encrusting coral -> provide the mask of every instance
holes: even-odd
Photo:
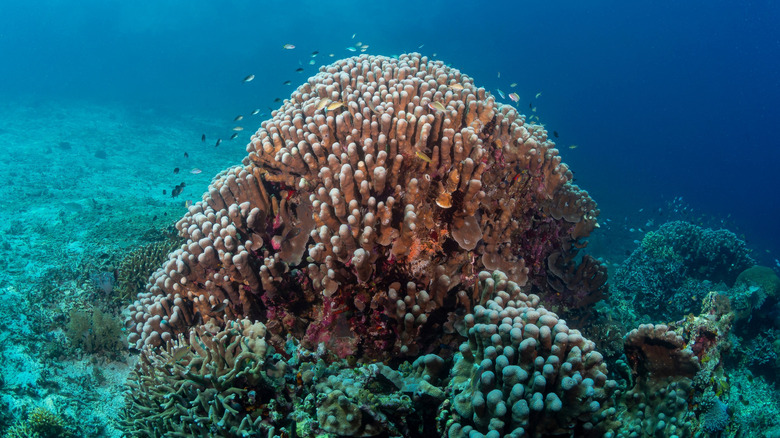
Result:
[[[341,356],[355,355],[366,360],[422,354],[421,346],[436,345],[455,317],[470,311],[481,301],[474,290],[479,270],[502,270],[516,284],[548,291],[549,256],[557,252],[570,254],[596,225],[598,211],[591,197],[570,182],[571,174],[541,126],[529,123],[512,106],[502,105],[458,70],[415,53],[393,58],[363,55],[325,66],[292,94],[252,137],[244,163],[218,174],[203,197],[176,225],[185,242],[152,277],[150,285],[129,308],[129,341],[137,347],[158,346],[204,322],[219,326],[244,317],[265,322],[271,344],[280,349],[289,334],[311,349],[322,342]],[[597,264],[582,272],[568,256],[564,265],[555,264],[556,284],[598,289],[604,285]]]

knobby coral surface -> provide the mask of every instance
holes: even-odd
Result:
[[[263,321],[269,329],[270,343],[280,348],[289,334],[311,349],[322,343],[340,355],[377,359],[422,353],[427,345],[439,345],[443,332],[454,333],[451,322],[484,301],[474,288],[479,270],[502,270],[516,283],[547,291],[551,280],[562,290],[603,287],[597,268],[577,269],[565,254],[596,226],[597,207],[588,194],[569,182],[571,175],[542,126],[531,124],[511,106],[503,105],[459,71],[415,53],[393,58],[363,55],[325,66],[292,94],[252,137],[242,164],[219,173],[203,196],[176,225],[185,242],[152,277],[150,285],[129,308],[129,341],[136,346],[159,345],[199,323],[210,322],[219,326],[244,317]],[[554,252],[564,255],[548,261]],[[548,263],[556,272],[548,275]]]

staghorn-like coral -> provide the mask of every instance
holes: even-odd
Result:
[[[286,363],[269,358],[271,352],[265,341],[266,330],[262,323],[245,320],[229,323],[226,329],[213,334],[206,325],[194,327],[186,340],[181,334],[176,341],[168,343],[165,350],[158,353],[146,350],[128,380],[127,407],[122,420],[126,432],[135,437],[181,437],[204,436],[224,437],[247,436],[250,431],[273,431],[263,411],[271,404],[280,411],[284,411],[285,400],[282,396]]]
[[[311,349],[324,342],[341,356],[377,359],[418,354],[420,346],[438,345],[448,323],[481,303],[474,289],[479,270],[503,270],[515,283],[549,291],[548,260],[552,253],[567,251],[594,228],[599,211],[589,196],[570,182],[571,174],[541,126],[528,123],[512,106],[501,105],[463,73],[415,53],[393,58],[363,55],[325,66],[292,94],[252,138],[244,163],[218,174],[203,197],[176,225],[185,242],[152,277],[150,285],[129,308],[129,340],[134,346],[159,345],[203,321],[219,325],[244,317],[263,320],[269,331],[271,344],[280,348],[289,334]],[[596,269],[578,270],[569,256],[564,266],[555,264],[557,281],[575,288],[604,286]]]

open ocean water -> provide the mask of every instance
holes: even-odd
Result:
[[[310,77],[337,60],[360,55],[396,56],[416,52],[460,70],[501,103],[543,126],[573,173],[573,182],[592,196],[601,212],[586,249],[608,272],[611,293],[572,314],[567,307],[554,308],[603,350],[610,377],[627,393],[640,371],[625,372],[639,353],[622,348],[623,336],[641,323],[670,324],[686,341],[679,349],[694,353],[701,369],[673,388],[687,392],[675,414],[649,407],[635,408],[613,394],[613,414],[623,422],[598,431],[598,436],[780,436],[780,394],[776,389],[780,355],[780,237],[777,231],[780,208],[776,175],[780,157],[780,4],[771,1],[642,3],[609,1],[577,2],[407,2],[94,1],[3,2],[0,11],[0,316],[0,431],[10,437],[121,436],[199,436],[193,432],[143,431],[143,414],[134,409],[126,380],[146,352],[127,344],[129,307],[150,272],[126,272],[133,251],[159,244],[157,268],[180,243],[173,225],[203,196],[213,178],[226,168],[242,163],[251,135]],[[305,409],[289,399],[284,409],[269,402],[276,397],[267,385],[266,403],[238,399],[232,407],[264,426],[206,427],[203,436],[373,436],[470,435],[447,428],[468,415],[442,408],[445,396],[415,400],[408,416],[423,419],[401,428],[386,411],[385,421],[346,433],[315,412],[328,396],[310,402],[308,422],[290,413]],[[451,369],[462,336],[435,350]],[[593,430],[566,423],[561,436],[588,436]],[[289,362],[285,385],[304,385]],[[507,437],[510,429],[475,422],[475,434],[494,428]],[[174,351],[161,368],[177,366],[185,354]],[[528,436],[554,436],[541,426],[528,429]],[[365,416],[382,410],[356,401]],[[348,368],[363,361],[354,350],[347,358]],[[662,405],[662,398],[648,395],[644,405]],[[759,274],[739,275],[753,266],[764,267]],[[448,388],[447,370],[436,385]],[[126,289],[131,276],[141,284]]]

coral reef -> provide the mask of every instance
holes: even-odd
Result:
[[[608,380],[602,355],[594,350],[594,343],[583,338],[577,330],[569,329],[564,321],[542,307],[538,308],[539,296],[524,294],[518,285],[501,273],[481,272],[479,286],[484,295],[492,297],[484,306],[479,305],[464,319],[468,327],[468,341],[462,345],[456,358],[449,390],[454,395],[450,399],[452,417],[445,426],[446,435],[452,437],[496,436],[555,436],[560,434],[582,436],[594,433],[600,421],[615,411],[606,404],[617,386],[616,381]]]
[[[120,302],[126,303],[134,299],[139,292],[143,291],[152,273],[167,259],[167,255],[183,243],[177,235],[170,236],[163,234],[164,240],[146,244],[132,251],[123,257],[116,270],[117,279],[115,289]]]
[[[86,354],[103,353],[115,356],[126,347],[123,336],[121,323],[116,317],[102,311],[98,308],[94,308],[91,314],[83,311],[72,310],[69,315],[70,319],[66,328],[66,335],[74,349],[79,349]]]
[[[604,292],[604,268],[588,257],[578,266],[573,256],[596,224],[597,208],[590,196],[570,182],[571,174],[541,126],[528,123],[514,108],[499,103],[460,72],[416,53],[393,58],[363,55],[326,66],[295,91],[252,137],[243,164],[219,173],[203,196],[175,226],[186,242],[175,251],[128,310],[129,342],[137,347],[162,345],[200,323],[224,324],[244,317],[264,321],[270,334],[269,342],[281,351],[288,335],[312,350],[321,342],[342,357],[353,355],[363,360],[411,357],[426,352],[421,347],[456,341],[452,322],[485,300],[473,290],[479,270],[503,270],[513,282],[546,292],[552,283],[563,297],[548,297],[569,306]]]
[[[149,437],[200,436],[239,436],[241,430],[268,430],[263,413],[267,403],[283,404],[284,400],[280,397],[285,363],[272,360],[265,338],[266,330],[262,323],[241,320],[229,323],[225,330],[213,333],[205,326],[195,326],[186,340],[182,334],[157,355],[146,349],[129,379],[128,407],[124,415],[125,430],[133,436]]]
[[[621,302],[628,303],[637,316],[645,321],[675,321],[690,313],[699,314],[698,302],[719,282],[729,287],[734,285],[738,275],[744,270],[754,265],[744,242],[730,231],[705,229],[686,222],[675,221],[664,224],[656,231],[648,232],[637,249],[623,262],[612,277],[610,292],[615,299],[613,303]]]

